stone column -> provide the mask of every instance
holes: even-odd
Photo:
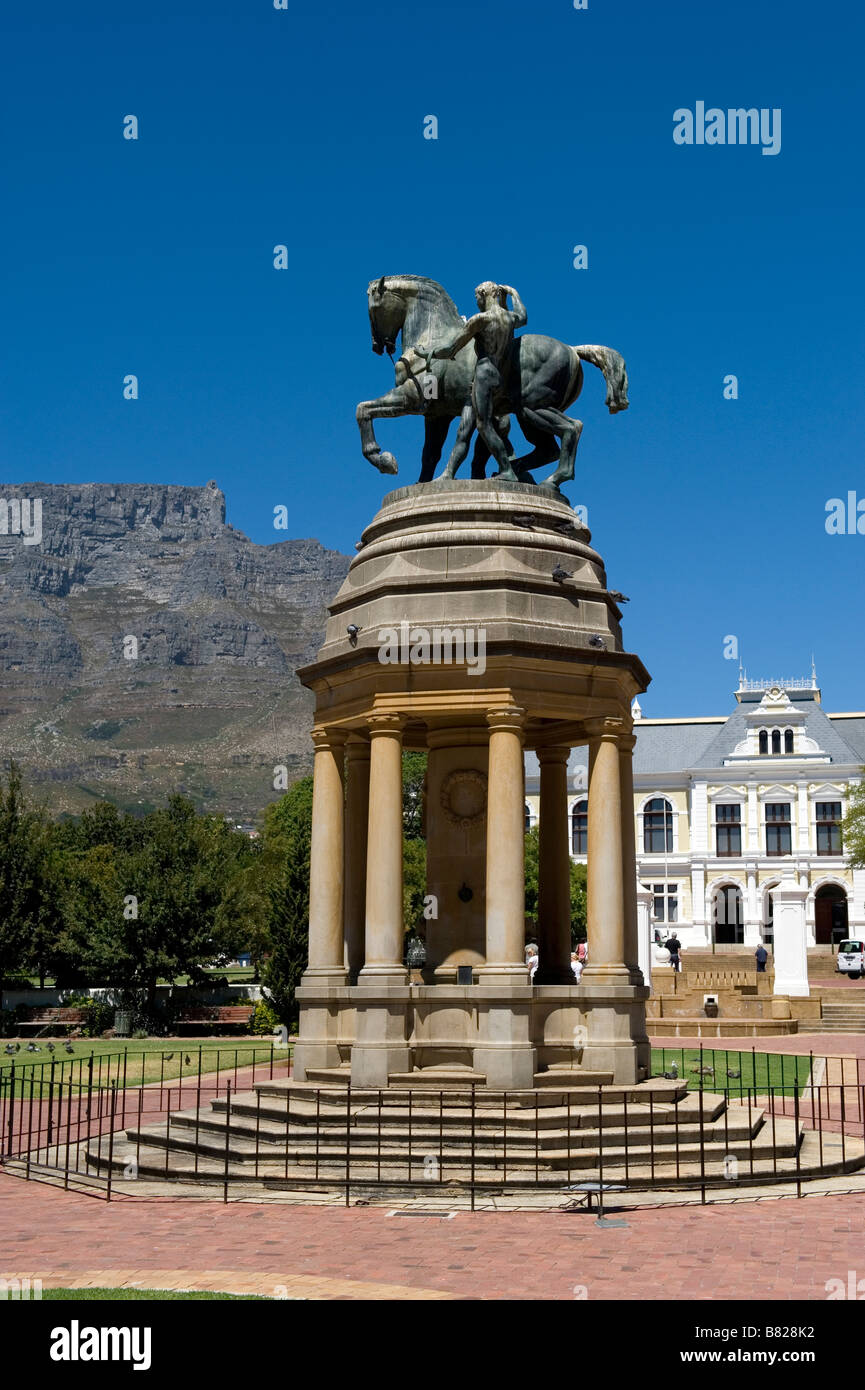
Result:
[[[641,986],[644,982],[641,968],[637,908],[636,848],[633,771],[633,752],[637,738],[632,734],[625,734],[619,740],[619,760],[622,831],[624,943],[624,960],[630,969],[632,982]]]
[[[525,958],[524,817],[523,709],[508,707],[488,711],[489,739],[487,798],[485,964],[478,968],[477,1043],[473,1051],[473,1067],[484,1074],[489,1086],[507,1089],[527,1089],[534,1085],[537,1057],[532,1034],[534,990],[529,984]]]
[[[387,1087],[392,1075],[404,1076],[411,1068],[411,1053],[407,1042],[411,990],[403,960],[404,932],[402,890],[402,717],[398,715],[375,715],[369,718],[370,750],[365,916],[365,961],[352,994],[355,1004],[355,1041],[351,1051],[351,1081],[354,1086]]]
[[[402,719],[399,715],[372,716],[369,722],[371,743],[370,749],[369,796],[365,913],[365,962],[359,976],[359,984],[383,983],[404,984],[408,976],[403,962],[402,789]]]
[[[623,869],[623,837],[620,756],[619,745],[624,733],[622,721],[615,719],[591,720],[586,726],[594,745],[588,804],[587,907],[588,963],[582,977],[586,984],[626,984],[630,982],[630,971],[625,961],[625,893]]]
[[[592,771],[589,792],[588,829],[588,962],[580,981],[581,1004],[586,1020],[586,1037],[581,1056],[581,1069],[616,1082],[633,1083],[648,1074],[650,1050],[645,1025],[645,1002],[649,989],[633,982],[639,966],[632,969],[626,959],[625,897],[636,906],[637,893],[632,849],[626,847],[622,799],[623,774],[621,764],[620,742],[630,736],[623,718],[602,718],[589,721],[585,727],[593,743]],[[634,877],[633,898],[625,886],[625,873]]]
[[[524,711],[513,707],[488,712],[489,735],[486,858],[486,963],[479,971],[488,984],[528,983],[525,959],[524,816],[525,803],[522,722]]]
[[[539,940],[539,962],[534,985],[574,985],[575,981],[571,967],[570,870],[567,770],[570,748],[566,746],[539,747],[537,753],[540,769],[539,868],[538,926]]]
[[[343,937],[343,875],[344,799],[342,773],[344,735],[319,726],[313,731],[314,757],[314,776],[310,860],[309,931],[308,965],[302,983],[344,984],[346,980]]]
[[[345,836],[345,901],[344,918],[345,962],[351,984],[355,983],[365,959],[366,871],[367,865],[370,762],[370,743],[356,734],[348,738],[345,749],[346,815]]]
[[[293,1059],[293,1075],[299,1081],[309,1080],[310,1070],[336,1068],[341,1060],[339,1007],[336,1002],[347,980],[343,935],[343,881],[344,807],[342,771],[344,734],[320,727],[313,730],[314,772],[311,836],[308,965],[296,994],[300,1009],[299,1036]]]

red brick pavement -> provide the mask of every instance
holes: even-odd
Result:
[[[111,1271],[247,1271],[280,1277],[303,1276],[357,1281],[361,1287],[372,1283],[443,1292],[469,1299],[573,1299],[583,1285],[590,1300],[826,1299],[826,1280],[865,1276],[865,1194],[773,1200],[733,1205],[629,1211],[625,1228],[600,1228],[588,1212],[458,1213],[453,1219],[389,1216],[385,1210],[177,1201],[171,1200],[106,1202],[0,1174],[0,1268],[37,1278],[41,1271],[100,1272],[100,1281],[110,1283]]]

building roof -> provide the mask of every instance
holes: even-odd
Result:
[[[762,692],[771,687],[769,682],[745,682],[740,680],[736,706],[729,716],[659,719],[635,719],[634,773],[638,776],[659,776],[691,771],[721,769],[746,737],[751,716]],[[850,767],[865,765],[865,713],[826,714],[821,705],[819,687],[802,681],[787,691],[792,708],[804,715],[805,734],[833,764]],[[587,767],[588,758],[585,746],[572,749],[568,767],[569,792],[577,789],[576,774]],[[525,756],[527,792],[536,794],[539,784],[539,766],[536,754],[529,752]],[[785,760],[796,761],[795,755],[775,755],[770,761],[780,775]]]
[[[675,772],[701,764],[701,758],[718,736],[719,729],[727,726],[722,719],[712,720],[676,721],[638,721],[634,727],[636,742],[634,754],[634,773],[658,774]]]

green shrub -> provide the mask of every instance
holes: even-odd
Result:
[[[106,1000],[94,998],[88,995],[73,995],[62,999],[63,1007],[82,1009],[85,1013],[85,1020],[81,1026],[85,1037],[96,1038],[113,1027],[116,1009],[115,1005]]]
[[[250,1027],[252,1033],[260,1035],[270,1034],[277,1028],[281,1026],[281,1020],[270,1002],[262,996],[255,1004],[255,1010],[251,1020]]]

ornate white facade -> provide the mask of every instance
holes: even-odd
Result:
[[[828,945],[846,935],[865,937],[865,871],[849,869],[843,856],[839,823],[846,811],[849,792],[865,776],[865,713],[829,714],[824,711],[814,672],[809,680],[740,681],[730,716],[646,720],[635,706],[634,807],[639,882],[651,896],[651,920],[665,937],[674,926],[685,948],[755,946],[761,940],[771,945],[774,932],[773,890],[781,886],[786,911],[796,898],[801,904],[808,946]],[[589,750],[576,748],[570,764],[572,857],[585,861],[584,813]],[[538,816],[538,773],[530,755],[526,766],[527,824],[535,824]]]

